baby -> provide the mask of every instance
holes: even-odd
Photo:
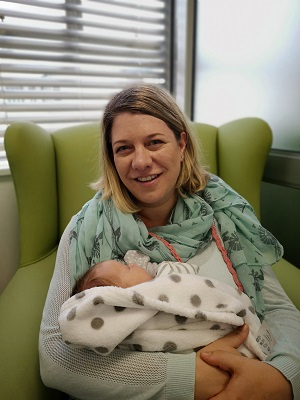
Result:
[[[77,279],[73,288],[72,295],[73,295],[93,287],[106,286],[117,286],[121,288],[128,288],[144,282],[151,281],[153,278],[172,273],[186,273],[196,275],[198,272],[199,267],[195,265],[179,262],[163,262],[158,264],[150,262],[150,258],[140,252],[133,250],[128,250],[124,257],[125,264],[121,262],[114,260],[103,261],[96,264],[84,273],[81,277]]]
[[[245,344],[238,349],[246,356],[265,359],[266,354],[259,346],[255,340],[261,325],[248,296],[231,286],[213,279],[197,275],[198,267],[186,263],[174,262],[150,263],[150,258],[136,251],[128,251],[124,258],[126,264],[113,260],[98,263],[82,276],[74,285],[74,295],[64,303],[61,309],[59,320],[62,335],[65,342],[74,347],[87,347],[102,355],[107,355],[117,347],[128,350],[149,351],[183,352],[196,350],[222,337],[244,323],[249,324],[250,332]]]

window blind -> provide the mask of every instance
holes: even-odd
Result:
[[[111,96],[125,86],[139,81],[157,84],[170,89],[171,27],[172,1],[166,0],[80,0],[13,0],[0,2],[0,52],[1,56],[0,79],[1,88],[0,115],[2,122],[0,132],[0,169],[6,161],[3,145],[3,135],[8,124],[24,120],[37,123],[48,129],[54,129],[68,125],[91,121],[99,121],[104,107]]]

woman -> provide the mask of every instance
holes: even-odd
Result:
[[[217,177],[211,176],[202,168],[197,158],[196,146],[184,116],[170,95],[163,90],[150,85],[130,87],[116,95],[107,105],[103,118],[102,153],[102,177],[95,186],[99,191],[70,222],[61,240],[54,274],[45,306],[41,329],[40,344],[41,373],[45,384],[82,399],[210,399],[262,399],[283,400],[300,399],[300,322],[299,313],[286,296],[269,266],[282,256],[282,249],[276,239],[259,224],[250,205]],[[266,362],[245,358],[236,350],[246,339],[248,332],[247,326],[216,341],[194,354],[146,353],[117,350],[105,358],[84,349],[70,349],[62,342],[58,326],[58,316],[61,304],[69,297],[76,278],[97,262],[112,259],[121,260],[128,249],[138,250],[150,256],[153,263],[167,260],[182,261],[207,266],[203,272],[243,291],[250,297],[257,313],[270,327],[276,342]],[[223,258],[218,245],[226,247],[228,257]]]

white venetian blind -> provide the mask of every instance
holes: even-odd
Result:
[[[99,121],[104,107],[108,100],[113,94],[129,84],[139,81],[158,84],[170,89],[171,10],[172,2],[168,0],[47,0],[0,1],[0,53],[1,57],[0,76],[1,91],[0,108],[0,170],[6,162],[3,144],[3,136],[6,126],[13,122],[26,120],[37,123],[48,129],[55,129],[67,125],[90,121]]]

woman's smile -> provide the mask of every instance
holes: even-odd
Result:
[[[155,174],[153,175],[142,177],[141,177],[135,179],[142,183],[148,183],[153,181],[161,175],[159,174]]]

